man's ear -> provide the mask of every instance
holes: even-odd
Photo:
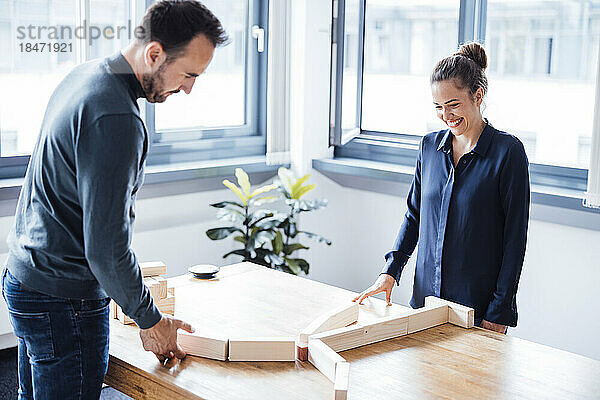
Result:
[[[166,59],[166,54],[161,44],[156,41],[152,41],[147,44],[144,49],[144,63],[153,71],[157,70],[162,64]]]

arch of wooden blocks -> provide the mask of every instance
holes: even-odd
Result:
[[[447,323],[451,323],[466,328],[472,328],[474,324],[474,309],[462,305],[434,297],[427,297],[423,308],[410,311],[405,315],[382,318],[373,323],[349,325],[358,321],[359,305],[355,303],[339,307],[319,317],[299,334],[297,341],[290,337],[246,338],[207,337],[182,331],[178,331],[178,341],[183,350],[192,355],[224,361],[293,361],[297,358],[302,361],[309,361],[334,384],[334,400],[346,400],[349,378],[349,363],[337,353],[339,352],[398,337]]]
[[[409,311],[406,315],[382,318],[373,323],[338,327],[327,331],[312,334],[308,336],[308,360],[334,384],[334,400],[346,400],[349,380],[349,363],[337,353],[339,352],[398,337],[447,323],[451,323],[468,329],[474,327],[474,309],[462,305],[431,296],[425,299],[425,307]],[[301,336],[298,344],[303,344]],[[355,320],[349,323],[357,322],[358,315]],[[299,355],[304,354],[298,350]]]

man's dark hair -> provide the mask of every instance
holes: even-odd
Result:
[[[155,41],[161,44],[169,59],[177,58],[183,51],[190,41],[199,35],[203,35],[216,47],[227,44],[229,39],[221,23],[211,11],[199,1],[189,0],[163,0],[157,2],[148,8],[140,24],[136,29],[136,39],[143,44]]]

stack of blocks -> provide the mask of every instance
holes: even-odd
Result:
[[[162,261],[140,263],[140,267],[143,277],[144,283],[148,288],[156,306],[163,314],[168,314],[173,315],[175,306],[175,293],[174,288],[168,288],[167,281],[163,276],[167,271],[167,267]],[[123,310],[113,300],[111,303],[111,313],[113,318],[117,319],[124,324],[134,324],[135,322],[121,311]]]

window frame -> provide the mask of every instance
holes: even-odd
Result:
[[[141,99],[141,114],[149,136],[150,146],[146,164],[155,166],[186,162],[257,156],[266,154],[266,136],[267,48],[266,44],[263,53],[258,53],[255,39],[251,36],[251,26],[257,25],[264,30],[264,41],[268,44],[268,0],[246,0],[248,4],[245,71],[246,76],[245,101],[245,124],[241,126],[204,129],[199,128],[175,130],[166,133],[167,137],[158,136],[155,127],[155,105]],[[24,178],[31,155],[0,156],[0,179]],[[147,8],[155,1],[152,0],[126,0],[126,14],[133,24],[139,21]],[[84,39],[75,39],[74,46],[77,51],[77,59],[78,65],[89,60],[90,39],[87,34]],[[83,25],[83,20],[90,21],[90,0],[76,0],[76,26]]]
[[[419,144],[423,136],[398,132],[390,132],[363,130],[360,124],[352,138],[344,137],[341,128],[342,91],[343,76],[334,75],[333,66],[340,62],[332,50],[332,72],[330,104],[330,147],[334,146],[334,158],[350,158],[385,162],[401,165],[415,165]],[[580,191],[585,192],[587,185],[588,169],[538,163],[529,163],[531,185]],[[485,42],[487,18],[487,0],[460,0],[457,45],[470,41]],[[343,25],[339,23],[340,16],[345,11],[340,5],[344,0],[338,0],[334,5],[332,32],[332,47],[343,45],[344,30]],[[361,1],[362,29],[364,35],[365,28],[366,0]],[[360,65],[364,70],[364,39],[358,55]],[[361,89],[357,100],[358,106],[362,106],[362,82]],[[338,68],[336,72],[343,74],[343,70]],[[359,76],[364,76],[362,71]]]

